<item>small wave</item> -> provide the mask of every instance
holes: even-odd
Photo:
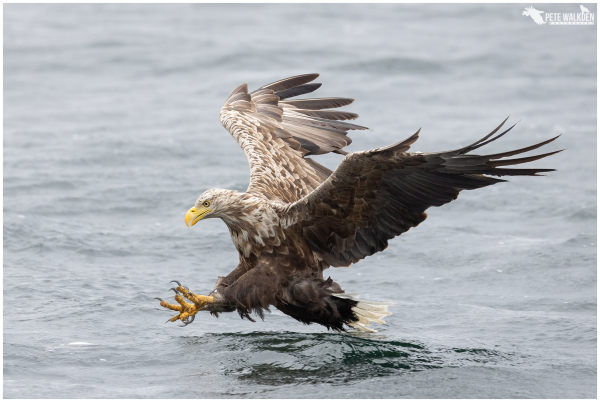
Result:
[[[588,207],[586,208],[582,208],[578,210],[570,215],[570,220],[576,220],[587,221],[596,220],[597,218],[597,210],[594,208]]]
[[[114,40],[107,40],[105,41],[98,41],[90,43],[87,46],[91,48],[118,48],[127,46],[126,42]]]
[[[376,73],[401,74],[422,74],[443,72],[444,68],[442,64],[433,61],[410,58],[392,57],[375,60],[348,64],[346,64],[337,68],[348,71],[354,71]]]
[[[596,236],[594,235],[584,233],[580,233],[564,241],[563,244],[567,245],[576,246],[588,246],[593,247],[597,242]]]
[[[99,346],[96,344],[91,343],[87,342],[77,341],[76,342],[72,342],[60,345],[60,346],[65,347],[82,347]]]

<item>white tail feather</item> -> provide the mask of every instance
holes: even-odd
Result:
[[[373,311],[365,310],[354,306],[353,311],[356,313],[371,319],[380,319],[392,314],[391,312],[387,311],[383,312],[379,311]]]
[[[352,300],[358,302],[356,306],[352,308],[352,310],[359,320],[347,324],[348,325],[362,331],[373,332],[378,332],[368,326],[373,322],[384,324],[386,323],[381,319],[393,314],[387,310],[387,307],[396,303],[385,302],[359,301],[359,295],[353,294],[338,293],[331,295],[339,298]]]
[[[332,294],[332,296],[333,296],[344,299],[358,300],[358,297],[361,295],[355,294],[336,293]]]
[[[387,306],[395,304],[393,303],[383,303],[379,304],[379,303],[375,304],[375,302],[369,302],[359,301],[357,305],[358,308],[361,308],[366,310],[377,311],[387,311]]]
[[[348,325],[352,327],[356,328],[362,331],[369,332],[373,332],[373,333],[377,332],[377,331],[363,324],[358,322],[353,322],[355,323],[349,323]]]

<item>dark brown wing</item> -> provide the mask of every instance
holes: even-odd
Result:
[[[553,169],[497,168],[502,166],[519,164],[536,160],[560,151],[529,157],[514,159],[503,158],[533,150],[554,140],[558,137],[523,149],[491,155],[480,156],[467,153],[501,137],[513,127],[489,139],[502,127],[504,121],[497,129],[482,139],[466,147],[452,151],[432,153],[405,153],[418,137],[418,132],[406,140],[387,147],[348,155],[334,173],[318,188],[307,196],[290,206],[284,220],[288,230],[300,231],[314,253],[332,267],[347,266],[386,248],[390,239],[407,231],[426,219],[425,210],[430,207],[443,205],[457,198],[460,191],[483,187],[504,181],[484,175],[501,176],[536,175]]]
[[[249,93],[247,84],[241,85],[230,94],[221,111],[221,123],[232,135],[244,151],[250,164],[251,178],[248,193],[271,200],[291,203],[307,195],[319,185],[331,174],[330,170],[304,156],[317,155],[332,152],[346,154],[343,148],[352,142],[347,135],[348,130],[364,130],[364,127],[341,121],[355,118],[359,115],[347,112],[324,110],[344,106],[352,103],[354,99],[342,98],[287,100],[292,97],[312,92],[321,86],[310,82],[317,78],[319,74],[306,74],[274,82]]]

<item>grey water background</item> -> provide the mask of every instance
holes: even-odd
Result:
[[[4,398],[218,398],[222,397],[337,398],[593,398],[597,393],[596,214],[597,133],[596,26],[539,26],[521,13],[526,5],[467,5],[257,5],[31,5],[4,4]],[[428,211],[429,220],[391,242],[388,249],[349,268],[326,271],[347,291],[368,299],[396,302],[386,325],[377,325],[378,334],[332,333],[316,325],[305,326],[275,310],[254,324],[233,313],[216,318],[202,313],[188,328],[165,322],[172,314],[159,307],[154,297],[172,298],[169,281],[177,278],[197,293],[207,294],[218,277],[237,266],[237,255],[222,221],[206,220],[189,230],[182,218],[201,192],[214,186],[245,191],[250,176],[244,154],[219,122],[219,110],[229,92],[244,81],[254,88],[285,77],[310,72],[321,72],[319,96],[345,96],[357,99],[350,107],[372,131],[352,133],[351,152],[395,143],[422,128],[421,138],[411,149],[421,152],[453,149],[481,138],[509,115],[518,125],[510,134],[478,151],[492,153],[522,147],[564,134],[544,150],[569,150],[529,165],[558,169],[544,177],[517,178],[489,188],[463,192],[457,201]],[[535,5],[545,12],[579,12],[579,4]],[[314,158],[333,169],[342,159],[337,154]]]

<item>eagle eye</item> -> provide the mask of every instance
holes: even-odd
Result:
[[[204,201],[202,205],[205,207],[209,207],[211,203],[209,203],[211,202],[207,200],[205,201]]]

